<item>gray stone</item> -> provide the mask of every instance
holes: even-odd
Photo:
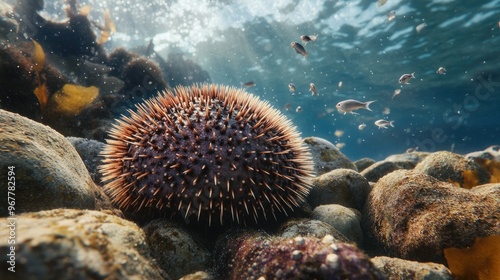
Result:
[[[413,162],[409,161],[400,161],[396,162],[384,160],[385,161],[380,161],[373,164],[367,168],[362,171],[361,173],[368,181],[373,182],[377,182],[381,178],[386,175],[396,170],[403,169],[412,169],[416,166]]]
[[[13,167],[14,175],[9,177],[15,178],[16,213],[30,212],[60,208],[89,209],[113,209],[106,195],[94,184],[77,152],[63,136],[51,128],[21,116],[4,110],[0,110],[0,171],[0,182],[8,182],[8,166]],[[2,204],[0,208],[0,216],[8,216],[6,204]],[[7,198],[7,188],[1,188],[1,196]]]
[[[312,214],[312,218],[322,221],[330,225],[335,229],[341,233],[352,242],[353,242],[359,247],[361,247],[363,243],[363,235],[360,223],[361,217],[361,213],[354,209],[345,207],[341,205],[332,204],[330,205],[320,205],[314,209]]]
[[[4,269],[0,270],[0,279],[25,279],[29,280],[50,279],[169,279],[168,275],[159,269],[150,258],[150,252],[145,240],[144,232],[135,224],[115,216],[96,211],[65,209],[52,210],[17,215],[15,252],[16,256],[16,272],[12,273]],[[0,243],[0,250],[7,253],[10,249],[7,238],[1,238]],[[7,237],[9,233],[9,228],[4,226],[0,228],[0,236]],[[4,252],[0,257],[1,264],[6,264],[8,257]],[[1,218],[0,223],[4,225],[8,223],[7,218]]]
[[[314,167],[317,175],[323,174],[335,169],[344,168],[348,169],[357,170],[355,165],[353,164],[351,160],[341,153],[337,147],[328,141],[324,139],[316,137],[309,137],[304,139],[304,142],[308,145],[314,161]]]
[[[356,160],[354,163],[354,164],[356,167],[358,172],[360,172],[367,168],[368,167],[375,163],[375,162],[373,159],[369,158],[361,158],[363,159]]]
[[[450,280],[454,279],[451,274],[450,270],[445,266],[441,264],[431,263],[423,263],[412,261],[396,258],[392,258],[384,256],[379,256],[371,259],[372,263],[387,276],[388,279],[395,280]]]
[[[425,157],[429,155],[431,153],[425,152],[411,152],[413,153],[409,153],[397,154],[391,155],[386,158],[385,161],[398,162],[411,162],[415,165],[422,161]]]
[[[178,279],[183,276],[198,271],[207,269],[210,258],[210,254],[199,239],[189,233],[182,227],[169,220],[157,219],[147,224],[143,229],[146,235],[146,240],[151,249],[151,255],[156,261],[160,268],[166,269],[174,279]]]
[[[346,169],[336,169],[313,179],[312,185],[313,186],[307,199],[312,208],[322,205],[331,204],[339,204],[344,206],[361,210],[369,193],[371,188],[366,178],[354,170]]]
[[[72,137],[65,138],[71,143],[78,153],[83,161],[92,179],[97,185],[101,185],[101,178],[98,168],[101,163],[102,158],[99,154],[103,148],[105,144],[101,142],[84,138]]]
[[[346,237],[327,223],[322,221],[317,220],[303,219],[292,219],[287,222],[280,227],[276,234],[277,235],[282,237],[289,238],[300,236],[310,236],[320,238],[322,238],[326,235],[330,235],[334,238],[335,242],[339,242],[352,243]]]

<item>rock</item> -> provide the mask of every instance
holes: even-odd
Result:
[[[373,159],[369,158],[363,158],[354,162],[354,164],[356,167],[358,172],[360,172],[362,171],[374,163],[376,162]]]
[[[17,22],[11,17],[7,15],[13,13],[13,11],[12,6],[2,1],[1,3],[0,1],[0,39],[7,39],[9,35],[11,35],[18,32],[19,26]]]
[[[491,146],[483,151],[475,152],[465,155],[466,158],[469,158],[474,160],[476,164],[477,164],[490,173],[492,177],[490,179],[492,183],[496,182],[500,182],[500,151],[499,153],[500,146],[496,145]]]
[[[430,176],[407,170],[397,170],[380,179],[375,185],[367,200],[363,213],[363,226],[367,248],[375,248],[375,253],[416,261],[427,262],[445,263],[443,249],[452,247],[464,248],[472,245],[476,237],[483,237],[495,234],[500,234],[500,184],[489,184],[470,189],[456,188],[453,184],[442,182]]]
[[[451,182],[457,186],[465,188],[472,188],[472,187],[490,182],[490,174],[471,159],[468,159],[460,155],[445,151],[441,151],[433,153],[428,156],[414,168],[415,172],[426,174],[432,176],[437,179],[446,182]]]
[[[97,185],[101,185],[101,177],[98,171],[98,167],[101,163],[102,158],[99,154],[105,144],[101,142],[84,138],[72,137],[65,138],[71,143],[78,153],[83,161],[92,179]]]
[[[336,169],[313,179],[312,185],[313,186],[307,198],[307,202],[314,208],[320,205],[333,204],[337,204],[356,209],[361,210],[369,193],[371,188],[366,178],[354,170],[346,169]]]
[[[327,236],[321,239],[314,237],[297,237],[293,238],[271,237],[256,233],[252,234],[243,234],[232,236],[225,236],[219,240],[215,254],[216,261],[224,265],[217,268],[221,279],[345,279],[347,274],[350,279],[385,279],[384,275],[372,265],[368,257],[353,245],[341,243],[335,243]]]
[[[411,162],[415,165],[422,161],[425,157],[426,157],[431,153],[425,152],[411,152],[413,153],[409,153],[397,154],[391,155],[386,158],[385,161],[398,162]]]
[[[90,209],[113,209],[108,197],[94,184],[77,152],[63,136],[50,128],[41,124],[7,111],[0,110],[0,171],[0,182],[7,182],[8,167],[13,167],[15,182],[16,214],[59,208]],[[4,203],[0,208],[0,216],[7,216],[7,207]],[[2,188],[2,196],[7,198],[7,188]]]
[[[0,272],[0,279],[108,279],[170,279],[166,273],[157,268],[149,256],[150,252],[141,229],[135,224],[115,216],[96,211],[65,209],[52,210],[21,214],[17,217],[15,250],[16,258],[16,272],[12,273],[3,268]],[[7,252],[10,245],[6,238],[1,238],[0,243],[1,252]],[[9,236],[8,227],[0,227],[0,236]],[[0,255],[1,262],[5,264],[8,257],[5,253]],[[1,218],[1,224],[7,224],[7,218]]]
[[[181,227],[171,221],[160,219],[151,221],[143,229],[146,235],[146,240],[151,250],[151,255],[156,261],[159,267],[167,271],[174,279],[178,279],[183,276],[201,270],[207,269],[210,258],[209,252],[202,246],[200,241],[197,240]]]
[[[331,143],[321,138],[315,137],[309,137],[304,139],[304,142],[308,145],[314,161],[315,165],[314,167],[317,175],[320,175],[328,172],[332,170],[342,168],[356,170],[356,166],[343,154]]]
[[[472,152],[464,156],[467,158],[477,159],[477,158],[489,160],[500,161],[500,145],[493,145],[482,151]]]
[[[403,169],[412,169],[416,166],[413,162],[409,161],[400,161],[396,162],[384,160],[385,161],[380,161],[373,164],[367,168],[362,171],[361,173],[368,181],[372,182],[376,182],[382,177],[396,170]]]
[[[361,217],[361,213],[354,209],[335,204],[329,205],[321,205],[315,208],[312,214],[312,218],[317,220],[322,221],[330,225],[348,239],[359,247],[361,247],[363,243],[363,235],[360,223]]]
[[[180,278],[179,280],[213,280],[214,278],[208,273],[204,271],[199,271],[188,275],[186,275]]]
[[[448,268],[441,264],[431,263],[422,263],[400,259],[382,256],[371,258],[372,263],[388,277],[388,279],[395,280],[454,280]]]
[[[298,236],[308,236],[320,238],[324,237],[325,235],[329,235],[333,237],[336,242],[350,243],[349,239],[326,222],[321,221],[317,220],[303,219],[292,219],[283,224],[277,231],[276,235],[286,238],[292,238]]]

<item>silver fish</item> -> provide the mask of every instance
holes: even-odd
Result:
[[[366,128],[366,124],[363,123],[359,125],[358,128],[360,130],[364,130]]]
[[[307,57],[307,52],[303,46],[297,42],[293,42],[292,41],[291,46],[296,52],[296,53],[300,54],[305,57]]]
[[[388,127],[389,126],[394,127],[393,122],[395,121],[389,121],[382,119],[375,121],[375,125],[377,125],[379,129],[382,128],[387,129]]]
[[[436,72],[437,73],[443,75],[447,74],[446,73],[446,71],[445,67],[439,67]]]
[[[396,16],[396,12],[395,11],[391,11],[388,15],[388,21],[390,21],[394,20]]]
[[[300,37],[302,41],[306,44],[308,43],[306,42],[314,41],[312,42],[316,41],[318,36],[316,35],[301,35]]]
[[[296,112],[298,113],[302,112],[302,108],[303,107],[299,106],[296,108]]]
[[[409,81],[411,78],[415,78],[414,73],[416,72],[414,72],[410,74],[403,74],[399,79],[399,83],[408,84],[409,84]]]
[[[310,90],[313,96],[317,96],[320,94],[318,94],[314,84],[312,83],[310,83],[310,85],[309,92]]]
[[[289,83],[288,87],[290,92],[293,93],[296,91],[296,88],[294,84],[293,83]]]
[[[376,101],[376,100],[373,101],[363,102],[351,99],[350,99],[339,102],[336,106],[336,107],[339,112],[343,112],[345,114],[349,112],[353,113],[354,114],[355,113],[351,111],[357,110],[363,108],[367,110],[372,111],[369,107],[370,104]]]

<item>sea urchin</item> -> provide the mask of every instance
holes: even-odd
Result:
[[[228,222],[244,223],[253,217],[256,223],[262,217],[275,216],[279,212],[287,214],[287,210],[297,208],[308,193],[313,172],[313,161],[297,130],[285,116],[265,102],[241,89],[212,85],[178,87],[173,91],[164,92],[157,97],[137,106],[137,112],[130,111],[131,117],[123,116],[110,132],[110,138],[101,154],[104,158],[100,171],[107,182],[105,189],[119,207],[137,210],[146,207],[169,213],[182,215],[187,222],[192,219],[210,224],[216,220],[221,224]]]

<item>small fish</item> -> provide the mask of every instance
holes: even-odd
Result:
[[[391,21],[395,19],[396,13],[395,11],[391,11],[388,15],[388,21]]]
[[[339,81],[338,86],[339,88],[343,86],[343,82],[341,81]]]
[[[250,81],[245,83],[241,82],[241,86],[248,87],[246,88],[256,86],[256,84],[252,81]]]
[[[310,83],[310,86],[309,91],[311,91],[312,95],[312,96],[316,96],[320,95],[318,94],[314,84],[312,83]]]
[[[382,119],[375,121],[375,125],[378,126],[379,130],[381,128],[387,129],[387,125],[388,126],[394,127],[393,122],[395,121],[389,121]]]
[[[393,99],[401,93],[401,89],[396,89],[394,92],[393,97],[392,95],[392,99]]]
[[[413,147],[415,148],[408,148],[406,151],[406,153],[413,153],[417,151],[418,149],[418,147]]]
[[[305,45],[306,44],[311,41],[313,42],[316,41],[318,36],[316,35],[301,35],[300,37],[302,41],[303,41]]]
[[[439,67],[436,72],[437,73],[443,75],[447,74],[446,73],[446,71],[445,67]]]
[[[382,113],[382,114],[386,115],[390,114],[390,108],[389,107],[385,107]]]
[[[336,137],[340,137],[344,135],[344,131],[342,130],[336,130],[334,133],[334,134]]]
[[[351,111],[357,110],[363,108],[367,110],[372,111],[369,107],[370,104],[376,101],[376,100],[373,101],[363,102],[351,99],[350,99],[339,102],[336,106],[336,107],[339,112],[343,112],[345,114],[349,112],[353,113],[354,114],[355,113]]]
[[[288,86],[290,92],[293,93],[296,91],[296,88],[294,84],[293,83],[289,83]]]
[[[420,33],[427,25],[426,23],[422,23],[418,25],[417,25],[415,29],[416,29],[417,33]]]
[[[302,108],[303,107],[299,106],[296,108],[296,112],[298,113],[302,112]]]
[[[399,79],[399,83],[405,84],[409,84],[409,80],[412,78],[415,78],[414,73],[416,72],[414,72],[410,74],[403,74]]]
[[[296,53],[300,54],[305,57],[307,57],[307,52],[303,46],[297,42],[292,42],[291,44],[291,48],[293,48],[296,52]]]
[[[363,123],[359,125],[358,128],[360,131],[365,129],[366,128],[366,124],[364,123]]]

